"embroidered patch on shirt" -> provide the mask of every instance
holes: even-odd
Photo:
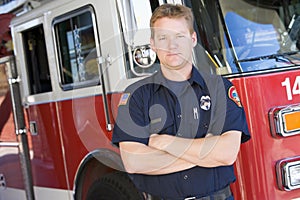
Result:
[[[211,105],[211,100],[209,96],[202,96],[200,100],[200,105],[201,109],[206,110],[204,111],[208,111],[210,109]]]
[[[239,107],[243,107],[242,106],[240,99],[236,90],[235,86],[231,86],[228,91],[228,95],[230,99],[236,103]]]
[[[122,105],[126,105],[130,95],[130,93],[124,93],[121,97],[120,99],[119,106]]]

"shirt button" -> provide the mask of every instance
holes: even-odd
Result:
[[[188,175],[184,175],[183,179],[184,178],[186,181],[188,179]]]
[[[181,133],[177,133],[177,136],[182,136],[182,134]]]
[[[208,124],[205,123],[204,126],[206,128],[208,128]]]
[[[176,116],[179,118],[183,117],[182,116],[181,114]]]

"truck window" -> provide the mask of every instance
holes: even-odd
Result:
[[[24,50],[25,54],[27,71],[29,82],[29,91],[31,95],[35,94],[52,91],[52,89],[49,71],[48,59],[46,49],[44,31],[42,24],[37,26],[23,32],[22,33],[23,40],[24,44]]]
[[[199,34],[201,43],[210,54],[217,64],[217,73],[224,74],[261,73],[272,70],[275,71],[294,66],[299,64],[300,57],[299,53],[300,35],[299,29],[300,25],[300,5],[299,1],[271,1],[240,0],[224,1],[226,0],[214,1],[205,0],[201,1],[184,0],[186,3],[192,7],[196,20],[196,30]]]
[[[60,72],[60,82],[63,89],[66,90],[75,88],[88,86],[95,85],[99,84],[99,73],[98,69],[96,48],[95,37],[95,29],[93,21],[93,10],[89,6],[84,8],[67,14],[57,18],[54,21],[54,29],[55,33]]]

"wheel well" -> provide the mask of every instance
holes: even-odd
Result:
[[[74,183],[74,200],[86,199],[87,192],[93,183],[101,178],[106,175],[115,171],[125,171],[120,157],[116,152],[110,150],[104,149],[99,149],[99,150],[92,152],[85,157],[81,163],[76,175]]]

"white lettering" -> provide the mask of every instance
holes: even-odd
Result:
[[[293,99],[293,95],[300,95],[300,76],[297,76],[293,85],[293,87],[291,87],[291,82],[289,77],[287,77],[286,76],[285,81],[281,82],[281,85],[286,88],[287,98],[288,100],[292,100]]]

